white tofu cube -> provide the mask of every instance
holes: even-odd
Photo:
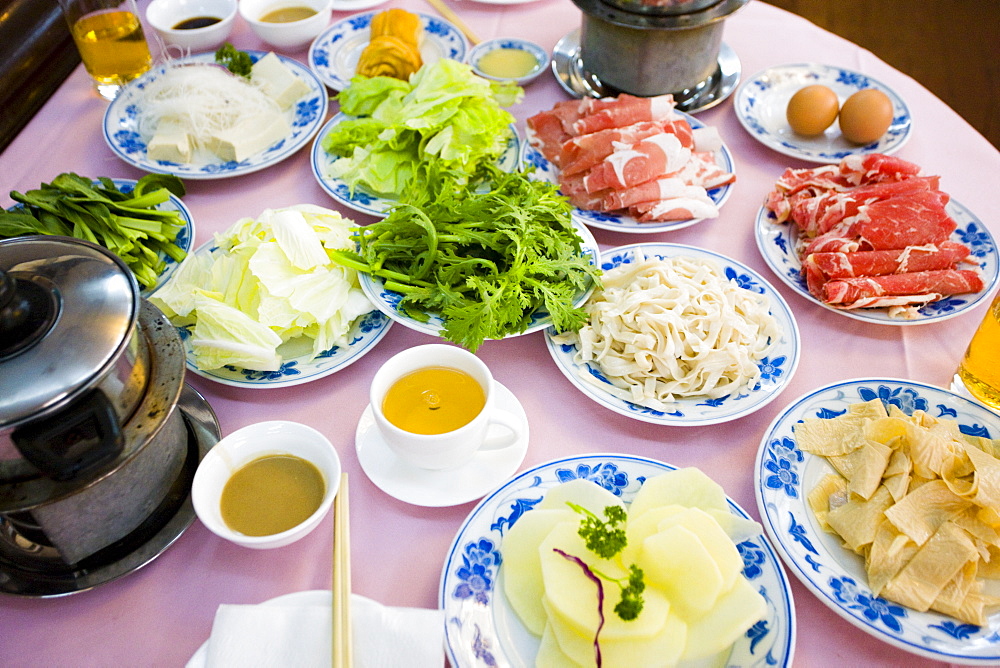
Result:
[[[255,63],[251,71],[251,82],[258,86],[266,95],[275,100],[282,109],[287,109],[297,100],[309,91],[309,86],[280,60],[278,56],[270,52]]]

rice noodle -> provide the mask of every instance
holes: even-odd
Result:
[[[161,122],[168,121],[190,135],[198,147],[207,147],[213,137],[227,130],[246,124],[265,124],[283,113],[277,102],[248,81],[230,74],[224,68],[210,64],[186,64],[182,65],[168,65],[163,73],[143,88],[133,93],[141,107],[141,113],[137,120],[140,135],[147,141],[155,134]]]
[[[727,277],[715,262],[689,257],[676,257],[661,259],[649,259],[621,265],[604,273],[601,287],[584,306],[591,319],[580,331],[561,334],[558,340],[577,344],[574,360],[580,367],[580,376],[620,398],[656,410],[667,409],[680,398],[696,396],[715,398],[757,386],[761,374],[758,364],[777,343],[781,332],[776,319],[770,314],[768,297],[741,287]],[[611,386],[589,374],[585,364],[594,362]]]

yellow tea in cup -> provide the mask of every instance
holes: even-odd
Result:
[[[471,375],[458,369],[436,366],[423,368],[409,373],[396,380],[389,388],[382,403],[382,410],[387,420],[400,429],[416,434],[440,434],[456,430],[472,421],[483,410],[486,398],[483,388]]]

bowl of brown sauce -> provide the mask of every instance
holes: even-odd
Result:
[[[146,7],[146,18],[166,47],[177,47],[186,52],[182,55],[218,49],[230,35],[238,9],[237,0],[154,0]]]
[[[332,13],[330,0],[240,0],[239,13],[259,38],[271,46],[279,49],[292,50],[308,45],[329,25]]]
[[[198,467],[192,486],[192,500],[197,516],[208,529],[217,535],[245,547],[264,549],[285,546],[309,534],[327,515],[339,487],[341,464],[336,450],[323,434],[307,425],[288,421],[268,421],[248,425],[226,436],[210,450]]]

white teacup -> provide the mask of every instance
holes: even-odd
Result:
[[[384,441],[393,453],[403,461],[415,467],[434,470],[457,468],[467,463],[482,449],[499,449],[512,446],[525,436],[522,422],[517,416],[496,406],[496,384],[488,367],[473,354],[462,348],[445,344],[429,344],[412,347],[399,353],[386,361],[376,373],[370,386],[370,405],[376,425]],[[399,379],[415,371],[430,367],[442,367],[460,370],[470,375],[482,387],[486,402],[481,410],[470,422],[454,430],[438,434],[419,434],[401,429],[388,420],[383,411],[383,401],[391,386]],[[491,425],[501,425],[504,429],[499,434],[489,435]]]

